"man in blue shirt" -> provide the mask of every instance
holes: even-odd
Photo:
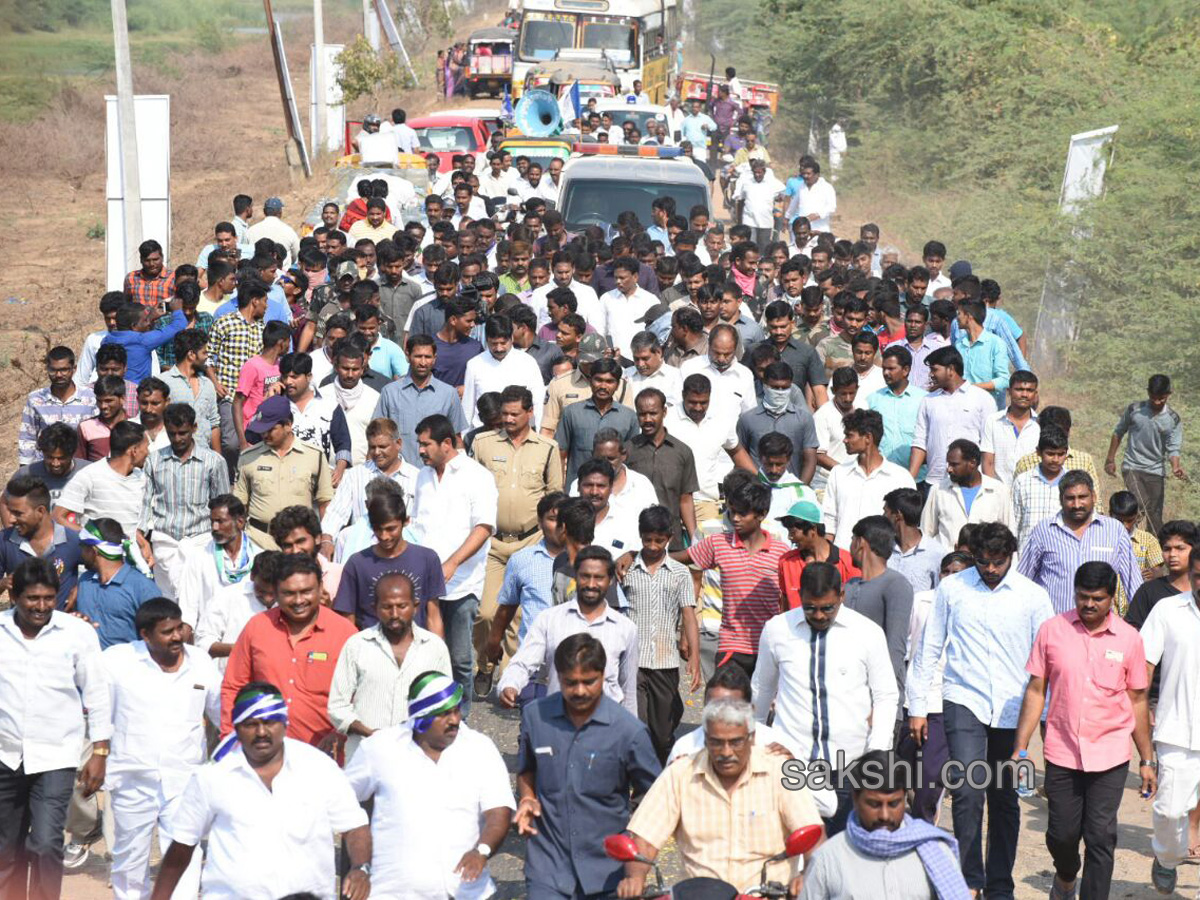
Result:
[[[930,686],[940,659],[948,646],[942,689],[944,722],[950,758],[962,767],[959,771],[984,768],[990,776],[985,787],[976,787],[980,779],[963,779],[953,791],[953,830],[960,847],[962,870],[969,889],[996,897],[1014,897],[1013,873],[1020,830],[1020,810],[1012,774],[996,766],[1013,755],[1020,708],[1028,678],[1025,667],[1040,626],[1055,615],[1047,592],[1012,568],[1018,542],[1006,526],[995,522],[978,525],[969,542],[976,566],[940,580],[922,645],[906,685],[910,732],[919,747],[927,740]],[[982,825],[985,799],[988,807],[987,859],[984,865]]]
[[[89,571],[79,580],[76,611],[96,626],[102,649],[139,640],[135,621],[137,609],[147,600],[161,596],[157,585],[127,562],[130,557],[129,543],[118,523],[113,519],[99,518],[90,521],[80,532],[82,562]]]
[[[54,567],[59,579],[57,607],[63,611],[74,598],[78,579],[78,569],[82,563],[79,540],[74,531],[54,522],[50,514],[51,496],[46,484],[40,479],[27,475],[16,475],[6,485],[3,501],[13,522],[12,526],[0,532],[0,593],[10,588],[11,574],[23,560],[35,556],[48,560]]]
[[[467,430],[468,426],[459,395],[455,388],[435,378],[432,373],[437,361],[436,345],[433,338],[426,334],[414,334],[407,339],[408,374],[386,385],[382,390],[372,418],[389,418],[397,424],[402,442],[402,455],[411,465],[422,466],[415,430],[417,424],[429,415],[440,414],[449,418],[458,435]]]
[[[926,392],[911,384],[909,379],[912,363],[912,354],[900,341],[885,348],[882,355],[882,374],[886,386],[869,395],[867,399],[869,409],[879,412],[884,422],[884,438],[879,448],[885,458],[903,467],[907,467],[919,409]],[[916,481],[924,480],[926,466],[922,466]]]
[[[515,821],[519,834],[528,836],[525,871],[527,900],[566,900],[614,893],[623,877],[623,864],[605,856],[604,837],[624,831],[630,818],[630,794],[643,795],[662,771],[645,725],[603,692],[606,651],[598,640],[582,632],[563,639],[555,652],[554,663],[562,691],[531,703],[523,709],[517,767],[518,807]]]
[[[690,113],[684,117],[681,127],[681,132],[683,140],[690,142],[700,157],[705,157],[709,133],[717,131],[717,125],[713,118],[703,112],[701,100],[692,100]]]
[[[116,344],[125,347],[127,360],[126,379],[137,384],[152,374],[152,353],[159,347],[173,340],[177,334],[187,328],[188,322],[182,311],[182,300],[176,296],[171,298],[169,305],[171,319],[165,328],[153,328],[161,314],[140,304],[134,303],[127,304],[116,312],[117,329],[104,336],[101,345]]]
[[[958,332],[953,344],[962,357],[964,365],[964,380],[992,394],[998,409],[1003,408],[1009,381],[1009,363],[1008,354],[1002,339],[984,329],[986,306],[979,299],[966,299],[959,304],[957,315]]]

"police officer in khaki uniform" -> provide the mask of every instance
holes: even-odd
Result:
[[[609,354],[605,339],[597,334],[587,334],[581,339],[578,352],[576,369],[557,376],[550,381],[541,421],[541,435],[553,438],[565,407],[590,398],[592,394],[589,380],[591,364]],[[622,378],[614,395],[614,403],[632,407],[634,394],[628,381]]]
[[[246,432],[261,437],[262,443],[241,454],[233,492],[248,509],[247,532],[258,547],[271,550],[279,549],[269,532],[269,523],[278,511],[290,506],[314,507],[322,518],[334,494],[328,460],[320,449],[297,440],[293,434],[291,405],[288,397],[280,395],[265,400],[259,407],[254,418],[246,426]]]
[[[494,665],[487,661],[484,650],[491,625],[497,609],[497,599],[508,560],[516,552],[540,540],[537,507],[545,495],[563,490],[563,472],[557,443],[551,438],[540,435],[531,428],[533,401],[531,392],[524,386],[510,385],[501,392],[502,428],[477,435],[472,446],[472,457],[495,476],[498,492],[497,526],[487,557],[485,584],[474,632],[480,667],[475,683],[476,694],[485,698],[491,691]],[[506,635],[505,646],[506,656],[515,652],[519,618],[515,618]]]

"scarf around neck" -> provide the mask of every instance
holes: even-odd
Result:
[[[883,828],[868,832],[859,822],[856,812],[851,811],[846,830],[847,840],[854,849],[867,856],[883,859],[893,859],[915,851],[920,859],[938,900],[961,900],[968,897],[969,893],[958,863],[958,844],[951,835],[928,823],[905,814],[903,825],[894,832]],[[937,845],[942,842],[951,851],[948,855]]]

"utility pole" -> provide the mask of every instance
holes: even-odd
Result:
[[[136,135],[135,109],[125,0],[111,0],[114,37],[121,161],[123,210],[126,270],[137,268],[138,258],[137,249],[142,240],[143,232],[140,183]]]
[[[372,48],[377,54],[380,50],[380,28],[378,20],[372,9],[372,0],[362,0],[363,12],[363,32]]]
[[[316,114],[314,119],[312,140],[314,157],[325,149],[323,145],[327,118],[327,88],[325,78],[325,56],[323,32],[323,0],[313,0],[314,36],[314,81],[316,88]]]

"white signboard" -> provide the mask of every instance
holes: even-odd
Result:
[[[164,263],[170,269],[170,95],[137,95],[134,100],[143,232],[139,240],[156,239],[164,249]],[[126,274],[136,266],[137,247],[125,247],[124,198],[117,97],[106,94],[106,159],[107,165],[106,290],[121,290]]]
[[[343,145],[345,122],[345,108],[341,91],[337,81],[343,68],[334,60],[343,50],[342,44],[324,44],[325,58],[324,68],[326,109],[326,118],[324,132],[325,148],[312,147],[314,156],[323,150],[340,151]],[[315,45],[310,45],[310,134],[315,136],[317,131],[316,126],[318,90],[316,84],[316,64]]]
[[[1119,126],[1104,128],[1071,136],[1060,199],[1060,209],[1067,214],[1076,214],[1084,203],[1097,198],[1102,194],[1105,173],[1109,155],[1108,148]]]

